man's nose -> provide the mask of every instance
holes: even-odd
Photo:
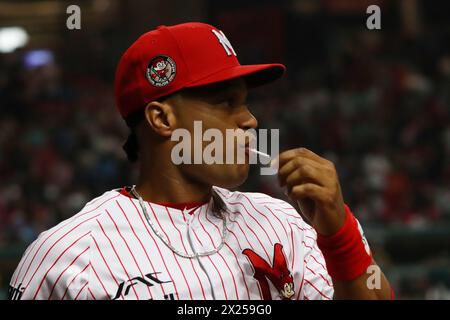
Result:
[[[258,126],[258,122],[254,115],[246,108],[241,117],[241,120],[238,127],[244,130],[252,129],[256,129]]]

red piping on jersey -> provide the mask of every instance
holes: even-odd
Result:
[[[204,202],[196,202],[176,203],[156,202],[150,202],[152,203],[163,206],[171,208],[180,210],[189,209],[195,208],[206,204],[209,203],[206,201]],[[134,197],[127,191],[125,187],[124,187],[119,190],[121,194],[134,199]],[[188,213],[191,214],[195,211],[193,210]]]

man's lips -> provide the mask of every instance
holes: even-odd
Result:
[[[249,155],[250,151],[250,149],[249,144],[244,144],[246,145],[241,145],[240,148],[244,149],[246,155]]]
[[[235,154],[239,157],[243,157],[245,154],[245,158],[248,159],[249,156],[251,151],[250,152],[250,148],[249,144],[239,144],[237,147],[236,151],[235,149]]]

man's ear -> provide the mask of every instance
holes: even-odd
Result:
[[[176,119],[174,111],[173,106],[165,102],[151,101],[145,108],[145,114],[146,120],[151,129],[157,134],[166,137],[170,137],[174,129],[175,129]]]

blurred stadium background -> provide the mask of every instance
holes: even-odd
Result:
[[[9,280],[25,248],[43,231],[77,212],[85,202],[109,189],[132,183],[134,169],[127,162],[121,147],[128,132],[115,110],[112,85],[115,67],[122,52],[141,34],[161,24],[171,24],[195,20],[215,24],[225,32],[237,51],[241,63],[282,62],[288,66],[287,76],[276,84],[254,91],[250,104],[262,127],[280,129],[281,149],[305,146],[336,161],[345,198],[363,225],[377,261],[383,268],[400,299],[450,299],[450,29],[448,1],[404,0],[377,0],[365,1],[343,0],[238,1],[176,0],[153,1],[123,0],[58,1],[2,0],[0,6],[0,298],[5,299]],[[283,198],[272,178],[262,177],[255,171],[242,189],[263,192]],[[76,3],[81,9],[81,30],[66,29],[66,7]],[[381,30],[368,30],[366,9],[372,3],[381,7]],[[23,45],[16,48],[10,43],[22,40]]]

